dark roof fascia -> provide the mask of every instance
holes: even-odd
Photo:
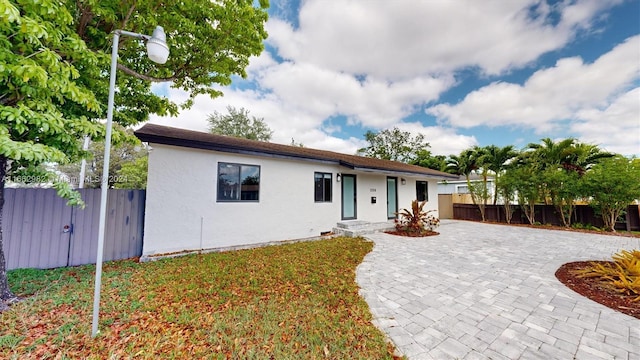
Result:
[[[353,169],[357,171],[368,172],[385,173],[402,176],[403,175],[409,177],[414,177],[418,176],[421,177],[425,177],[433,179],[440,179],[444,180],[452,178],[445,175],[427,174],[419,172],[397,171],[386,169],[371,167],[354,167]]]
[[[346,167],[350,169],[355,169],[355,167],[354,165],[343,160],[338,160],[338,164],[341,166]]]
[[[384,173],[397,175],[416,176],[438,179],[450,179],[447,175],[428,174],[420,172],[400,171],[390,169],[374,167],[359,167],[347,161],[338,159],[325,159],[309,156],[283,154],[277,151],[262,149],[258,151],[246,147],[229,145],[222,146],[208,142],[204,142],[191,139],[187,139],[142,133],[135,132],[135,135],[143,142],[198,149],[245,155],[293,160],[301,160],[327,164],[336,164],[349,169],[358,171]],[[455,175],[451,177],[458,179]]]
[[[143,134],[136,134],[139,139],[144,142],[182,147],[199,149],[229,153],[275,158],[294,160],[303,160],[329,164],[336,164],[337,161],[333,160],[325,160],[307,156],[302,156],[286,155],[273,151],[263,150],[257,151],[235,146],[220,146],[216,144],[212,144],[207,142],[202,142],[177,138]]]

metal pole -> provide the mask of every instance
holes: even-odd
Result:
[[[117,65],[118,47],[120,31],[116,30],[114,34],[111,59],[110,80],[108,100],[106,130],[104,150],[104,160],[101,187],[100,220],[98,234],[98,246],[97,253],[94,298],[92,328],[92,337],[96,337],[98,332],[98,326],[102,269],[104,241],[106,229],[106,211],[107,205],[109,169],[111,141],[113,112],[114,106],[115,85]]]
[[[81,162],[80,177],[78,184],[78,188],[80,189],[84,188],[84,185],[86,173],[86,160],[84,157]],[[86,151],[88,148],[90,139],[89,136],[85,135],[84,140],[83,146],[83,150]]]

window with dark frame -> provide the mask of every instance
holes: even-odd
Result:
[[[260,166],[219,162],[218,165],[218,179],[217,202],[255,202],[259,201],[260,175]]]
[[[314,196],[315,202],[332,202],[332,174],[330,173],[314,172]]]
[[[416,197],[418,201],[428,201],[428,182],[426,181],[416,181]]]

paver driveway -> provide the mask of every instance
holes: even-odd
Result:
[[[505,226],[461,221],[446,221],[437,229],[441,235],[424,238],[408,238],[379,233],[366,236],[376,243],[357,270],[357,281],[374,317],[374,323],[386,333],[401,352],[410,359],[614,359],[640,359],[640,320],[620,313],[587,299],[567,288],[555,278],[554,273],[562,263],[581,260],[607,260],[620,249],[640,249],[640,239]]]

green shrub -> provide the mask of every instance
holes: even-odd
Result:
[[[590,224],[574,223],[573,224],[572,222],[571,227],[575,229],[592,230],[597,231],[601,231],[601,229]]]

